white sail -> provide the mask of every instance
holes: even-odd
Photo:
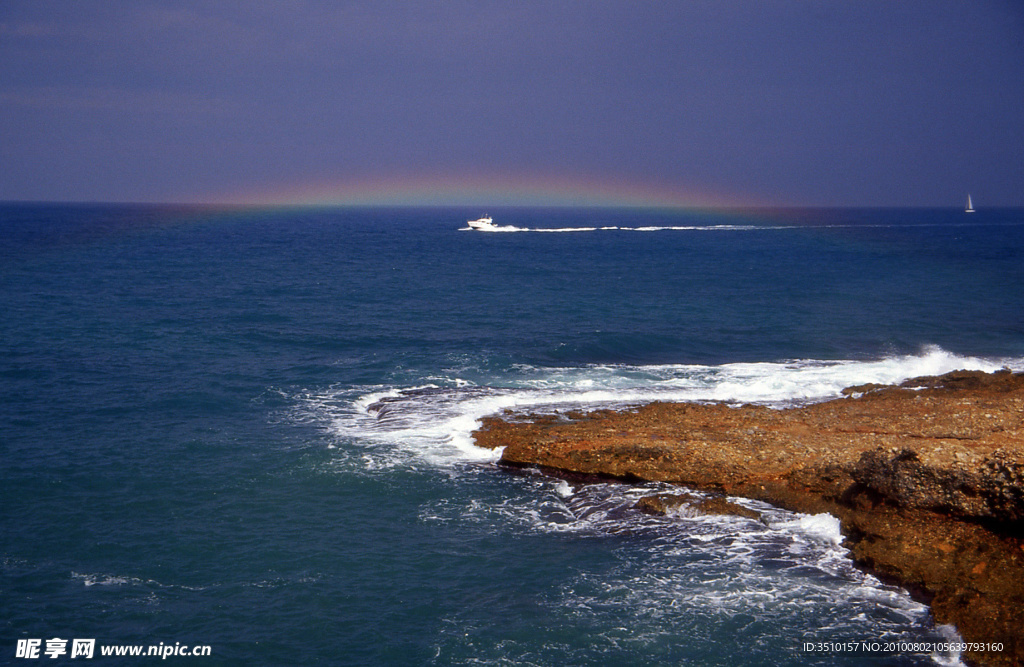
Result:
[[[975,212],[975,210],[973,206],[970,194],[968,194],[966,207],[964,212],[971,213]]]

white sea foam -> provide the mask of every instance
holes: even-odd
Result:
[[[549,601],[552,610],[597,626],[600,633],[614,633],[614,627],[600,628],[601,619],[628,619],[632,641],[698,630],[744,617],[743,625],[759,628],[744,640],[765,643],[755,649],[770,655],[786,637],[777,634],[812,621],[821,638],[886,637],[891,640],[938,641],[937,633],[929,628],[929,610],[900,588],[886,585],[854,566],[838,532],[838,521],[830,515],[801,515],[743,498],[729,500],[761,513],[761,519],[703,515],[685,511],[666,516],[651,516],[635,508],[637,500],[646,495],[680,489],[662,483],[631,485],[600,483],[575,486],[539,475],[524,476],[521,493],[489,505],[474,498],[442,498],[424,507],[420,517],[428,522],[476,524],[503,532],[510,529],[599,540],[614,553],[615,567],[595,573],[585,568],[571,574]],[[952,654],[937,654],[932,658],[940,664],[957,664]],[[708,495],[690,490],[697,499]]]
[[[151,580],[147,581],[138,578],[105,574],[85,574],[72,572],[71,576],[75,579],[81,580],[86,587],[99,586],[141,585],[146,583],[155,584],[157,583]]]
[[[98,573],[85,573],[71,572],[71,578],[82,581],[85,587],[101,586],[126,587],[148,590],[164,589],[194,591],[201,591],[224,586],[239,586],[260,588],[282,586],[298,583],[314,583],[320,580],[321,574],[310,574],[294,577],[285,577],[269,580],[245,581],[202,585],[168,584],[152,579],[143,579],[138,577]]]
[[[648,232],[731,232],[808,229],[843,229],[943,227],[953,227],[970,226],[970,223],[956,223],[942,222],[913,224],[907,223],[889,223],[877,224],[855,223],[805,224],[735,224],[693,225],[650,225],[633,227],[629,226],[617,226],[549,228],[535,228],[512,225],[494,225],[487,228],[476,229],[466,226],[457,231],[476,231],[488,233],[563,233],[617,231]],[[1005,223],[1012,225],[1017,223]]]
[[[633,227],[621,226],[546,228],[535,228],[507,225],[476,229],[468,227],[460,228],[460,231],[478,231],[488,233],[568,233],[614,231],[652,232],[671,231],[747,231],[759,230],[788,229],[796,227],[792,225],[758,225],[720,224],[718,225],[657,225]]]
[[[569,483],[563,480],[556,483],[555,490],[557,494],[563,498],[566,498],[573,495],[574,491]]]
[[[150,589],[177,589],[193,591],[207,590],[208,586],[194,586],[179,584],[172,585],[164,584],[153,579],[143,579],[138,577],[98,573],[85,573],[71,572],[71,578],[82,581],[84,587],[103,586],[119,586],[138,587]]]
[[[396,466],[425,465],[446,467],[458,463],[495,461],[501,453],[476,448],[472,435],[483,417],[507,411],[539,411],[557,413],[571,410],[631,406],[653,401],[716,401],[763,404],[776,407],[838,398],[844,388],[868,383],[889,384],[924,375],[935,375],[959,369],[993,371],[1005,367],[1024,370],[1024,359],[987,359],[957,355],[933,346],[916,355],[895,356],[872,360],[802,360],[714,365],[592,365],[576,367],[538,367],[521,364],[494,375],[484,384],[461,377],[457,368],[429,378],[429,382],[404,387],[396,386],[352,387],[308,393],[299,397],[298,419],[324,424],[334,437],[351,445],[338,451],[360,450],[358,460],[366,462],[367,469],[381,470]]]
[[[821,622],[823,637],[936,638],[925,606],[855,567],[844,547],[837,518],[827,515],[799,515],[746,499],[731,500],[761,513],[761,520],[738,517],[703,516],[685,505],[668,516],[650,516],[634,508],[639,497],[673,488],[667,485],[575,484],[538,475],[526,475],[521,493],[484,500],[471,493],[440,497],[421,506],[421,521],[480,525],[489,531],[522,531],[584,538],[630,537],[616,543],[618,568],[599,575],[585,571],[572,575],[550,601],[553,610],[587,619],[632,617],[630,641],[654,641],[666,631],[686,633],[686,627],[707,628],[709,615],[723,619],[747,618],[766,627],[801,627],[809,617]],[[895,383],[914,376],[939,374],[956,369],[1024,369],[1024,359],[987,359],[960,356],[933,346],[917,354],[870,360],[810,360],[712,365],[593,365],[574,367],[540,367],[523,364],[485,373],[469,357],[406,386],[338,387],[297,397],[300,420],[322,424],[339,466],[348,473],[379,475],[399,469],[446,471],[462,485],[471,476],[490,467],[465,464],[494,462],[501,454],[476,447],[471,436],[483,417],[508,411],[565,413],[571,410],[627,406],[656,400],[754,402],[776,407],[837,397],[846,386],[870,383]],[[933,655],[938,664],[959,665],[958,655]],[[627,641],[610,628],[598,631],[609,642]],[[768,633],[766,641],[782,641]]]
[[[931,657],[936,663],[945,667],[963,667],[964,663],[961,660],[961,651],[956,650],[950,654],[932,653]],[[963,640],[953,625],[944,624],[936,626],[936,629],[942,638],[944,643],[951,644],[955,646],[962,644]]]
[[[838,519],[829,514],[818,514],[802,516],[786,526],[802,531],[811,538],[837,545],[841,544],[842,538],[840,530],[840,523]]]

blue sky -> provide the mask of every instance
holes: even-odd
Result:
[[[1024,4],[1018,0],[807,0],[359,2],[212,2],[3,0],[0,14],[0,199],[66,201],[309,201],[371,203],[625,203],[958,206],[970,191],[978,205],[1024,205]]]

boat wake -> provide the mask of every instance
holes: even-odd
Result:
[[[571,233],[609,231],[624,231],[645,232],[668,231],[744,231],[774,229],[789,229],[795,227],[791,225],[766,226],[762,225],[730,225],[724,224],[720,225],[655,226],[632,227],[624,226],[541,228],[518,227],[513,225],[497,226],[497,225],[460,228],[460,231],[477,231],[493,233],[511,233],[515,232],[532,233]]]

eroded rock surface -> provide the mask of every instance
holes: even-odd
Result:
[[[966,642],[1002,642],[1003,652],[971,652],[964,657],[979,664],[1024,665],[1024,374],[957,371],[943,376],[914,379],[898,386],[869,385],[847,389],[845,398],[782,411],[759,406],[654,403],[631,410],[572,414],[570,419],[487,418],[475,436],[480,447],[505,447],[501,462],[511,466],[533,466],[621,479],[671,482],[728,495],[758,499],[804,513],[830,512],[839,518],[853,558],[886,579],[900,583],[931,604],[937,622],[955,624]]]

